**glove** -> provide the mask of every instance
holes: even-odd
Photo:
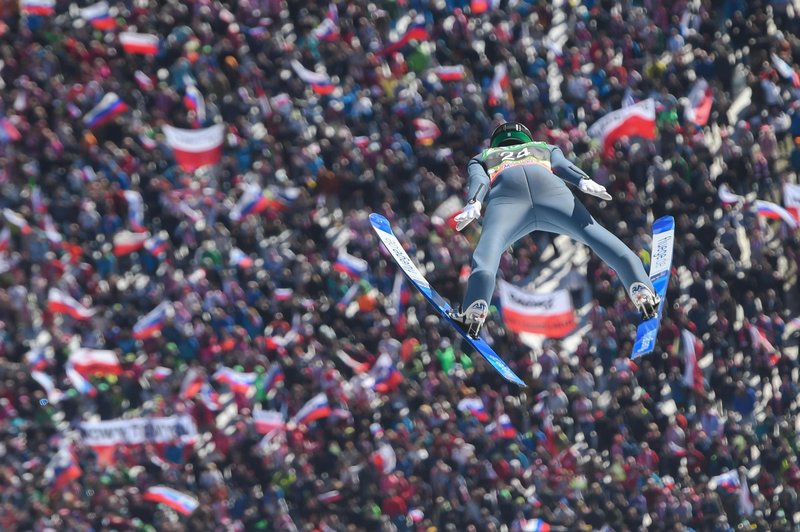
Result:
[[[581,179],[577,187],[583,192],[600,198],[606,200],[611,200],[612,198],[610,194],[606,191],[605,187],[597,183],[590,179]]]
[[[457,231],[461,231],[474,220],[480,217],[480,213],[482,205],[480,201],[475,200],[467,203],[459,214],[456,215],[454,219],[457,223],[456,228]]]

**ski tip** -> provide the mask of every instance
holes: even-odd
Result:
[[[674,227],[674,216],[669,215],[658,218],[653,224],[652,231],[655,233],[662,232]]]
[[[370,223],[376,228],[384,231],[385,232],[391,232],[391,228],[388,220],[382,215],[378,213],[373,212],[369,216]]]

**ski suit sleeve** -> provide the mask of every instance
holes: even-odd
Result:
[[[489,190],[490,180],[482,161],[481,155],[477,155],[470,160],[467,166],[468,180],[468,192],[467,199],[471,200],[478,190],[481,184],[485,185],[480,191],[476,199],[482,203]]]
[[[581,179],[589,179],[589,176],[573,163],[566,158],[561,149],[555,146],[551,146],[550,150],[551,156],[551,166],[554,173],[564,180],[573,185],[577,186]]]

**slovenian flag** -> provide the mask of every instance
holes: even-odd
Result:
[[[438,78],[442,81],[459,81],[466,78],[466,71],[463,65],[457,65],[453,66],[439,66],[434,68],[433,71]]]
[[[771,57],[773,64],[780,75],[785,79],[791,81],[795,88],[800,88],[800,76],[796,70],[789,65],[789,64],[774,53],[772,53]]]
[[[134,232],[123,230],[114,235],[113,242],[113,252],[115,256],[123,256],[136,251],[144,247],[146,241],[150,238],[150,234],[146,232]]]
[[[19,229],[22,235],[29,235],[31,232],[31,228],[28,222],[23,216],[9,208],[3,208],[3,214],[4,218],[11,224]]]
[[[255,373],[242,373],[226,367],[222,367],[213,374],[212,378],[217,381],[225,384],[235,393],[247,395],[253,391],[253,386],[257,377]]]
[[[116,25],[115,19],[111,16],[108,3],[106,1],[102,1],[81,9],[80,12],[81,17],[89,23],[96,29],[103,31],[113,29]]]
[[[163,504],[184,515],[191,515],[199,505],[199,501],[195,498],[174,489],[164,486],[154,486],[149,488],[144,492],[143,499],[149,501]]]
[[[207,384],[206,380],[201,372],[194,368],[189,368],[184,376],[179,393],[179,398],[186,400],[190,400]]]
[[[354,279],[359,279],[367,272],[368,266],[367,261],[349,254],[345,251],[341,250],[333,267],[335,271],[343,273]]]
[[[55,0],[20,0],[20,8],[22,12],[28,15],[49,16],[54,14],[55,10]]]
[[[327,75],[306,69],[298,60],[292,60],[291,65],[297,74],[302,80],[310,85],[315,93],[321,95],[329,95],[335,90],[336,86]]]
[[[86,127],[92,129],[99,127],[109,122],[119,115],[128,110],[128,105],[118,97],[117,93],[111,92],[106,94],[98,104],[84,116],[83,120]]]
[[[390,355],[384,352],[379,356],[369,374],[374,378],[373,389],[380,393],[388,393],[394,391],[403,380],[402,374],[397,369]]]
[[[183,101],[185,106],[189,111],[193,111],[195,113],[198,124],[204,122],[206,117],[206,109],[204,99],[201,92],[199,90],[194,84],[190,84],[186,87]]]
[[[144,215],[144,203],[141,195],[138,191],[130,190],[125,190],[123,193],[128,205],[128,222],[131,230],[137,232],[144,232],[145,230],[143,225]]]
[[[757,209],[758,215],[771,219],[779,219],[784,221],[787,225],[793,229],[798,228],[798,223],[788,211],[782,207],[772,202],[761,200],[755,200],[755,206]]]
[[[338,37],[340,33],[338,27],[339,19],[337,6],[332,2],[329,6],[325,19],[318,26],[312,30],[313,35],[319,40],[324,41],[330,41]]]
[[[5,144],[21,140],[22,136],[16,127],[8,118],[0,117],[0,142]]]
[[[9,228],[6,225],[0,232],[0,252],[7,251],[10,247],[11,237],[11,233]]]
[[[272,363],[266,373],[264,374],[261,388],[264,394],[269,394],[272,390],[276,389],[279,383],[285,381],[285,375],[281,365],[277,363]]]
[[[163,128],[167,143],[172,149],[176,161],[185,171],[190,172],[205,166],[217,164],[222,156],[225,128],[221,123],[201,129],[181,129],[166,125]]]
[[[39,371],[31,371],[31,377],[45,390],[49,402],[56,405],[63,397],[63,392],[57,388],[53,380],[49,375]]]
[[[603,148],[603,152],[607,157],[614,156],[614,146],[619,140],[629,137],[638,137],[650,140],[656,139],[656,119],[655,102],[651,97],[633,105],[608,113],[593,124],[587,131],[590,136],[598,140]]]
[[[708,122],[713,102],[713,90],[709,83],[704,79],[700,77],[694,84],[688,96],[689,104],[685,111],[684,115],[686,120],[700,127],[705,126]]]
[[[53,313],[58,314],[66,314],[77,320],[88,320],[95,314],[96,310],[87,308],[69,295],[57,288],[51,288],[48,293],[48,310]]]
[[[284,429],[285,425],[285,421],[282,413],[277,411],[269,411],[259,410],[253,412],[253,420],[256,431],[260,434],[268,434],[276,430]]]
[[[172,307],[170,302],[164,301],[139,320],[133,327],[133,338],[140,340],[149,338],[160,332],[166,322]]]
[[[323,393],[319,393],[307,402],[295,415],[291,420],[296,424],[304,424],[306,425],[314,421],[328,417],[332,411],[327,396]]]
[[[87,395],[91,397],[95,397],[97,392],[93,385],[75,370],[71,363],[67,363],[65,367],[65,372],[67,377],[78,392],[83,395]]]
[[[487,422],[489,419],[489,415],[481,399],[477,397],[473,397],[471,398],[465,398],[460,401],[457,406],[458,410],[464,412],[468,412],[481,422]]]
[[[510,84],[510,79],[506,63],[500,63],[494,66],[494,75],[488,90],[488,105],[493,106],[498,106],[506,94]]]
[[[167,234],[163,231],[160,232],[147,239],[144,244],[144,248],[154,257],[158,257],[166,253],[168,247]]]
[[[248,268],[252,267],[254,263],[253,259],[240,249],[235,247],[231,249],[229,257],[229,266],[235,266],[241,268]]]
[[[119,36],[120,42],[124,51],[129,54],[154,55],[158,54],[160,40],[157,35],[129,32],[122,32]]]
[[[122,368],[115,352],[110,350],[105,350],[85,348],[78,348],[69,355],[68,362],[78,373],[84,377],[97,376],[120,375],[122,372]]]
[[[377,56],[387,55],[395,52],[401,49],[413,40],[423,41],[429,39],[430,36],[425,26],[425,22],[423,17],[419,16],[408,28],[404,34],[397,40],[386,45],[384,48],[377,52]]]
[[[82,471],[71,451],[68,448],[64,447],[57,451],[46,467],[44,474],[44,478],[48,485],[51,493],[57,492],[62,490],[71,482],[81,477]]]
[[[269,199],[265,196],[263,191],[258,185],[250,184],[245,189],[243,193],[231,211],[229,216],[232,221],[239,221],[245,217],[252,214],[258,214],[267,209],[270,205]]]

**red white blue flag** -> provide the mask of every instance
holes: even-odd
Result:
[[[257,377],[255,373],[247,373],[239,372],[230,368],[222,367],[211,376],[216,381],[226,384],[233,392],[245,395],[249,395],[254,389],[254,384]]]
[[[343,273],[354,279],[359,279],[368,271],[368,265],[366,261],[362,259],[349,254],[345,251],[341,250],[333,267],[335,271]]]
[[[308,424],[314,421],[328,417],[332,411],[327,396],[323,393],[319,393],[307,402],[295,415],[291,420],[296,424]]]
[[[112,120],[117,116],[128,110],[128,105],[118,97],[117,93],[111,92],[106,94],[98,104],[84,116],[83,120],[86,127],[92,129],[99,127],[106,124]]]
[[[71,482],[81,477],[82,471],[77,462],[72,452],[67,447],[61,447],[56,453],[50,461],[45,469],[44,476],[45,480],[49,486],[51,493],[61,491]]]
[[[300,79],[309,84],[315,93],[321,95],[328,95],[335,91],[336,86],[326,74],[315,72],[305,68],[298,60],[292,60],[291,64]]]
[[[146,241],[150,238],[150,234],[146,232],[134,232],[123,230],[114,235],[113,240],[113,252],[115,256],[123,256],[134,252],[144,247]]]
[[[66,314],[77,320],[88,320],[95,314],[95,310],[86,307],[66,293],[56,288],[51,288],[48,293],[48,310],[53,313],[60,314]]]
[[[489,415],[481,399],[477,397],[471,397],[469,398],[465,398],[460,401],[457,406],[458,410],[464,412],[468,412],[481,422],[487,422],[489,419]]]
[[[388,44],[382,49],[377,52],[378,56],[388,55],[398,51],[412,41],[425,41],[429,39],[430,35],[425,26],[425,19],[421,16],[416,18],[416,19],[398,39]]]
[[[103,31],[106,31],[112,29],[116,26],[116,22],[110,13],[109,4],[105,1],[101,1],[84,8],[81,8],[80,13],[82,18],[89,23],[96,29]]]
[[[131,230],[137,232],[142,232],[146,230],[143,225],[144,219],[144,203],[141,195],[138,191],[132,190],[125,190],[123,193],[128,205],[128,223]]]
[[[145,339],[154,336],[162,330],[172,308],[170,301],[164,301],[139,320],[133,327],[133,337],[136,339]]]
[[[276,430],[282,430],[285,426],[285,420],[283,414],[277,411],[270,411],[258,410],[253,412],[253,421],[256,431],[260,434],[268,434]]]
[[[55,0],[20,0],[20,10],[24,13],[29,15],[48,16],[53,15],[55,11]]]
[[[164,486],[154,486],[149,488],[144,492],[143,499],[149,501],[163,504],[184,515],[190,515],[196,510],[199,505],[199,501],[195,498],[174,489]]]
[[[160,40],[158,36],[149,34],[130,32],[122,32],[119,36],[120,42],[124,51],[130,54],[151,55],[157,55],[159,48]]]

